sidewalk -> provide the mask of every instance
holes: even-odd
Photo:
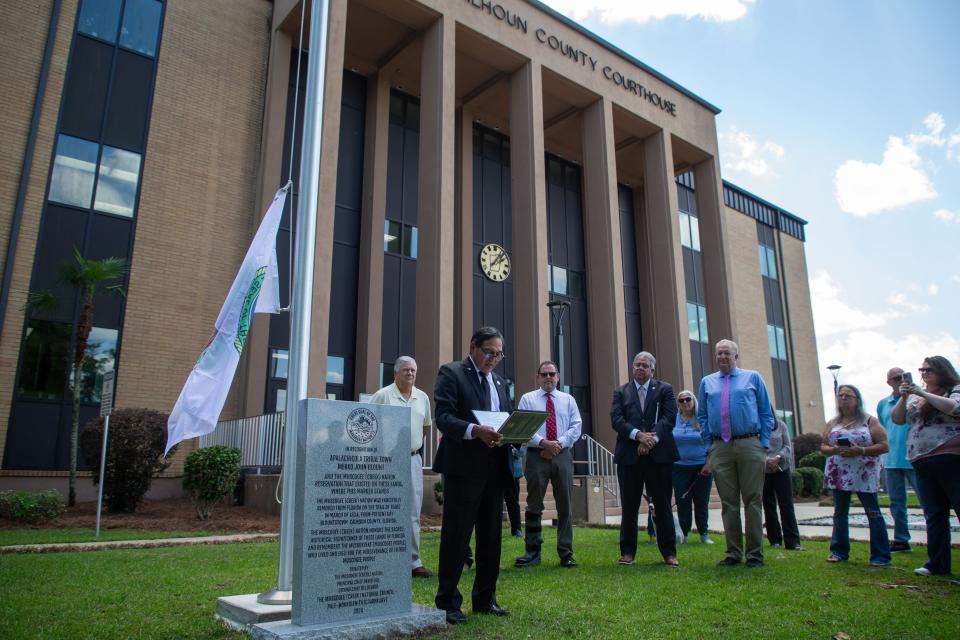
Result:
[[[215,535],[210,536],[140,540],[125,540],[94,542],[14,545],[0,546],[0,554],[96,551],[111,549],[147,548],[180,546],[204,544],[214,545],[221,544],[273,542],[279,540],[279,534],[273,533],[254,533],[250,534]]]

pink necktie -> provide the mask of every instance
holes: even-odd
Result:
[[[721,393],[720,408],[721,437],[724,442],[729,442],[732,438],[732,434],[729,407],[729,398],[730,376],[723,376],[723,384]]]
[[[557,430],[555,413],[555,409],[551,394],[546,394],[546,411],[548,412],[548,416],[546,420],[546,435],[545,439],[549,441],[553,441],[557,440]]]

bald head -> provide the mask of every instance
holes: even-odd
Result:
[[[886,381],[891,388],[893,394],[897,394],[901,383],[903,379],[903,370],[898,367],[892,367],[887,373]]]

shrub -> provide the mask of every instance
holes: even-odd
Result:
[[[436,481],[433,486],[434,494],[437,504],[442,506],[444,502],[444,487],[442,479]]]
[[[809,467],[818,469],[824,471],[825,467],[826,457],[818,451],[814,451],[804,456],[798,463],[798,467]]]
[[[822,436],[818,433],[811,432],[798,435],[793,441],[794,457],[795,466],[800,466],[799,461],[803,459],[807,454],[814,452],[819,452],[822,441]]]
[[[794,498],[801,496],[803,492],[805,483],[802,475],[797,469],[793,469],[791,472],[792,490]]]
[[[824,473],[819,469],[811,467],[799,467],[797,470],[803,479],[803,496],[819,497],[822,493],[824,481]]]
[[[185,462],[183,486],[190,496],[199,520],[207,520],[211,506],[225,497],[233,490],[240,476],[240,467],[241,453],[239,449],[217,445],[196,450],[188,455]]]
[[[166,442],[166,432],[167,414],[152,410],[131,408],[118,410],[111,414],[103,494],[108,511],[114,513],[133,513],[148,490],[155,474],[169,467],[169,458],[161,458]],[[94,482],[98,483],[104,419],[99,417],[87,423],[80,435],[81,451],[92,468]]]
[[[63,512],[65,508],[60,494],[55,489],[35,492],[21,491],[0,491],[0,519],[6,519],[29,524],[39,524],[57,519]]]

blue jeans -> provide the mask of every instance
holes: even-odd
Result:
[[[708,521],[710,494],[712,487],[712,477],[698,475],[704,465],[682,465],[674,463],[672,470],[672,480],[676,503],[679,524],[684,535],[688,535],[691,530],[694,518],[696,523],[698,534],[703,535],[708,534]],[[689,490],[689,494],[684,499],[683,494]]]
[[[949,519],[951,507],[960,518],[960,456],[944,454],[916,460],[914,464],[927,527],[928,561],[925,566],[933,573],[946,575],[951,573],[951,536]]]
[[[890,499],[890,511],[894,521],[894,541],[900,543],[909,543],[910,537],[907,520],[907,482],[919,496],[915,471],[911,468],[888,468],[885,470],[886,490]]]
[[[868,519],[870,534],[870,563],[890,563],[891,555],[885,521],[880,509],[876,493],[856,492],[863,505]],[[830,543],[830,551],[836,556],[844,560],[848,560],[850,548],[848,516],[852,492],[838,490],[834,490],[834,503],[833,532]]]

